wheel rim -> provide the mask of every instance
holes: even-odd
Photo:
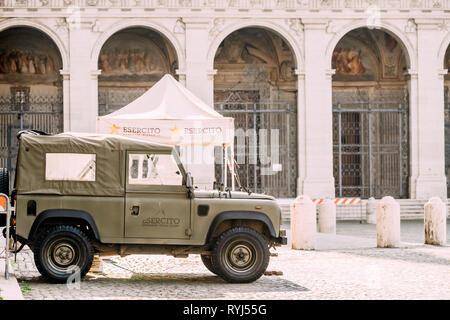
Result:
[[[227,245],[226,250],[224,250],[224,254],[223,259],[227,267],[235,272],[240,273],[248,272],[250,270],[255,266],[257,258],[257,254],[255,246],[249,242],[245,241],[234,241]]]
[[[80,259],[80,248],[78,244],[71,239],[65,238],[63,239],[59,239],[50,244],[47,250],[47,258],[50,265],[55,271],[66,273],[71,266],[77,265]]]

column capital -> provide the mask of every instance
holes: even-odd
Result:
[[[184,17],[182,20],[183,23],[185,23],[186,28],[193,29],[209,29],[210,26],[213,20],[212,18],[200,18]]]
[[[213,80],[215,75],[216,75],[218,70],[216,69],[211,69],[213,70],[208,70],[206,71],[207,79],[209,80]]]
[[[305,30],[323,30],[325,31],[329,23],[329,20],[327,19],[319,19],[307,18],[303,18],[302,17],[301,22],[303,25]]]
[[[336,69],[326,69],[325,71],[326,79],[328,80],[332,80],[332,76],[336,73]]]
[[[408,69],[406,73],[405,71],[405,74],[410,75],[411,79],[418,79],[418,72],[417,70],[409,69]]]
[[[175,72],[177,75],[182,76],[186,76],[186,71],[184,70],[176,69]]]
[[[63,76],[63,80],[70,80],[70,71],[66,70],[61,70],[63,69],[59,70],[60,74]]]
[[[444,80],[444,76],[448,74],[449,72],[449,70],[447,69],[438,69],[438,75],[440,80]]]
[[[92,70],[91,73],[91,79],[93,80],[97,80],[99,75],[100,75],[102,70],[98,69],[100,70]]]
[[[296,77],[301,80],[305,78],[305,74],[306,74],[304,70],[299,69],[295,69],[294,74],[298,76]]]
[[[418,30],[422,30],[437,31],[440,29],[440,25],[446,25],[446,21],[444,20],[438,21],[440,20],[434,19],[424,19],[416,18],[415,21]]]

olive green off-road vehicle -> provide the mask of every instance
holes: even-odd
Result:
[[[11,231],[14,239],[33,250],[35,263],[41,274],[50,282],[66,282],[76,269],[82,277],[90,270],[94,255],[167,254],[176,257],[186,257],[190,254],[200,254],[204,265],[211,271],[229,282],[252,282],[262,276],[268,266],[271,247],[286,244],[285,232],[280,232],[281,210],[274,198],[263,194],[217,190],[201,191],[193,187],[193,178],[183,167],[174,147],[113,135],[103,135],[66,133],[55,135],[45,135],[34,132],[20,132],[19,137],[19,147],[14,185],[11,195],[13,211]],[[8,179],[6,169],[0,169],[0,192],[8,193]]]

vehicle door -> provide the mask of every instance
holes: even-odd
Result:
[[[150,152],[128,151],[127,156],[125,223],[125,237],[132,238],[177,239],[189,238],[190,230],[190,201],[185,183],[183,178],[185,173],[177,163],[176,158],[169,152]]]

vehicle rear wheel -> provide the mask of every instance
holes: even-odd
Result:
[[[217,275],[217,273],[214,269],[212,265],[212,259],[210,255],[201,255],[201,259],[205,267],[211,272]]]
[[[235,283],[245,283],[252,282],[260,278],[266,270],[269,262],[270,256],[268,245],[263,236],[251,228],[243,227],[237,227],[228,230],[221,234],[217,240],[213,249],[213,254],[211,258],[213,270],[216,270],[218,275],[228,282]]]
[[[5,168],[0,168],[0,193],[7,194],[5,195],[9,196],[9,174],[7,169]]]
[[[77,272],[80,280],[90,269],[93,261],[94,251],[93,247],[88,238],[82,231],[75,227],[71,226],[57,226],[40,235],[33,248],[35,264],[42,276],[51,282],[58,283],[64,283],[68,281],[71,276],[78,277]]]

